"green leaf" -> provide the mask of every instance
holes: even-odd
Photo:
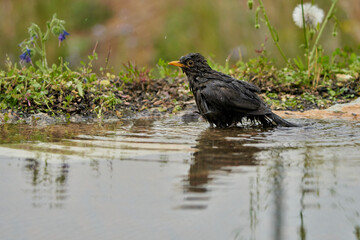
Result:
[[[37,82],[32,82],[32,85],[36,90],[41,88],[41,85]]]
[[[303,62],[299,56],[296,58],[298,59],[294,58],[293,60],[296,65],[297,66],[299,70],[304,70],[305,68],[305,66]]]
[[[81,81],[77,81],[77,88],[80,96],[83,97],[84,95],[83,87],[82,86],[82,82]]]

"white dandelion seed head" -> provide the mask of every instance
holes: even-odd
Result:
[[[313,5],[310,3],[307,3],[303,4],[305,23],[305,25],[310,27],[312,28],[316,28],[318,24],[319,24],[323,21],[324,15],[324,11],[316,6],[317,5]],[[302,9],[301,4],[300,4],[295,7],[295,8],[293,12],[293,19],[295,23],[298,27],[303,28],[303,22]]]

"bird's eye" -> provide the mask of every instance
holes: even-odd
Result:
[[[194,61],[190,60],[187,61],[187,66],[190,67],[194,66]]]

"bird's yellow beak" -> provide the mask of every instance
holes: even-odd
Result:
[[[172,61],[167,64],[179,67],[187,67],[187,66],[181,63],[179,62],[181,61]]]

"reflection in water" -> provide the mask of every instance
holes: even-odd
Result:
[[[121,126],[128,124],[128,122],[115,122],[117,123],[105,124],[66,124],[56,125],[34,126],[15,124],[6,124],[0,125],[0,144],[31,142],[39,141],[40,142],[60,142],[66,139],[71,139],[79,135],[84,134],[95,136],[99,134],[104,134],[113,131]]]
[[[35,159],[31,158],[26,158],[24,168],[25,177],[28,183],[30,183],[33,202],[33,207],[40,207],[47,206],[50,208],[62,208],[67,196],[67,182],[69,170],[69,165],[66,163],[58,164],[54,167],[48,165],[47,162],[41,162]]]
[[[284,177],[285,172],[284,167],[284,161],[278,151],[272,152],[273,160],[272,173],[271,175],[273,180],[269,181],[272,186],[271,190],[273,194],[274,207],[273,220],[273,230],[274,228],[273,239],[275,240],[279,240],[283,239],[283,227],[284,205]]]
[[[356,239],[356,240],[360,240],[360,226],[355,226],[355,231],[354,232]]]
[[[218,169],[227,173],[232,172],[231,168],[227,168],[225,167],[239,166],[243,165],[248,166],[256,165],[255,154],[261,150],[257,147],[243,145],[249,142],[256,143],[255,139],[251,138],[264,133],[260,130],[247,130],[239,128],[224,129],[208,128],[200,134],[197,140],[197,143],[195,147],[196,151],[193,155],[193,161],[190,167],[186,188],[189,192],[207,192],[206,185],[211,178],[210,174]]]
[[[153,127],[155,119],[151,118],[149,119],[135,119],[132,124],[129,130],[129,132],[134,133],[146,133],[148,134],[153,133]],[[141,136],[144,137],[146,136]]]
[[[299,188],[299,221],[298,230],[299,238],[303,240],[308,239],[313,239],[320,231],[323,235],[324,226],[332,226],[337,222],[341,222],[344,220],[354,226],[354,234],[357,235],[357,228],[359,220],[359,204],[354,204],[356,201],[352,195],[359,195],[358,187],[350,182],[348,178],[351,174],[343,175],[345,170],[344,165],[347,161],[354,163],[359,160],[360,152],[356,146],[359,142],[360,138],[359,131],[350,124],[336,123],[317,125],[307,129],[297,129],[293,131],[277,131],[273,136],[269,135],[267,140],[274,140],[278,143],[271,146],[268,151],[272,153],[280,152],[279,157],[274,157],[268,164],[282,158],[282,171],[284,180],[282,185],[283,193],[288,192],[292,185]],[[348,231],[342,232],[330,233],[332,231],[327,229],[329,237],[316,239],[348,239],[341,235],[349,235]],[[289,231],[285,221],[280,224],[280,236],[282,236],[282,232]],[[281,197],[283,202],[294,204],[290,199],[295,198],[291,195]],[[294,184],[294,173],[300,173],[299,185]],[[349,185],[351,185],[354,191],[347,196]],[[288,212],[292,212],[291,207],[285,207]],[[286,160],[284,156],[292,157]],[[282,215],[281,219],[285,218],[282,210]],[[279,239],[276,233],[274,239]],[[319,215],[322,220],[318,222]],[[270,187],[276,189],[276,185]],[[290,178],[290,182],[285,180]],[[277,209],[284,209],[284,207]]]
[[[306,203],[306,198],[312,196],[316,197],[319,193],[318,184],[319,186],[318,180],[316,174],[314,174],[314,170],[317,166],[313,160],[312,162],[308,152],[307,151],[304,155],[302,170],[303,174],[301,178],[300,191],[301,191],[300,206],[300,223],[299,232],[301,240],[306,240],[306,228],[304,218],[304,214],[306,209],[313,208],[320,208],[320,203],[314,204]],[[335,177],[334,179],[336,179],[336,175]]]
[[[193,160],[190,166],[188,177],[184,183],[184,187],[187,194],[185,196],[185,203],[179,208],[184,209],[206,209],[209,199],[206,194],[214,184],[222,184],[214,179],[222,175],[226,175],[235,171],[236,175],[242,173],[239,169],[233,167],[244,166],[256,166],[260,163],[256,156],[265,149],[255,145],[263,143],[267,135],[271,134],[272,130],[239,128],[223,129],[208,128],[201,133],[197,139],[195,147],[196,151],[193,155]],[[250,202],[248,211],[250,232],[250,239],[256,239],[256,234],[259,221],[258,217],[264,209],[261,206],[271,204],[273,207],[273,216],[271,220],[272,225],[273,236],[267,238],[279,240],[283,239],[284,195],[284,183],[285,173],[284,160],[281,155],[281,151],[270,151],[267,174],[265,175],[266,183],[262,183],[271,186],[268,190],[271,195],[272,203],[268,203],[266,194],[261,193],[261,183],[263,179],[260,172],[257,172],[255,178],[251,178],[249,189],[249,194]],[[241,238],[241,230],[235,233],[235,238]],[[209,183],[213,179],[216,183]],[[248,197],[243,193],[244,198]],[[244,228],[239,225],[239,229]],[[235,204],[234,210],[237,208]]]
[[[209,184],[213,179],[237,171],[232,167],[243,166],[255,166],[257,163],[255,156],[262,149],[252,146],[245,146],[248,142],[257,143],[258,139],[267,131],[258,129],[249,129],[237,128],[225,129],[207,128],[197,137],[195,146],[194,147],[196,150],[192,157],[192,161],[190,167],[187,178],[184,183],[185,197],[185,203],[180,206],[181,209],[206,209],[209,201],[209,196],[205,195],[214,184],[223,184],[225,183],[218,180]],[[253,223],[256,223],[256,215],[250,216]],[[253,210],[250,215],[255,212]]]

